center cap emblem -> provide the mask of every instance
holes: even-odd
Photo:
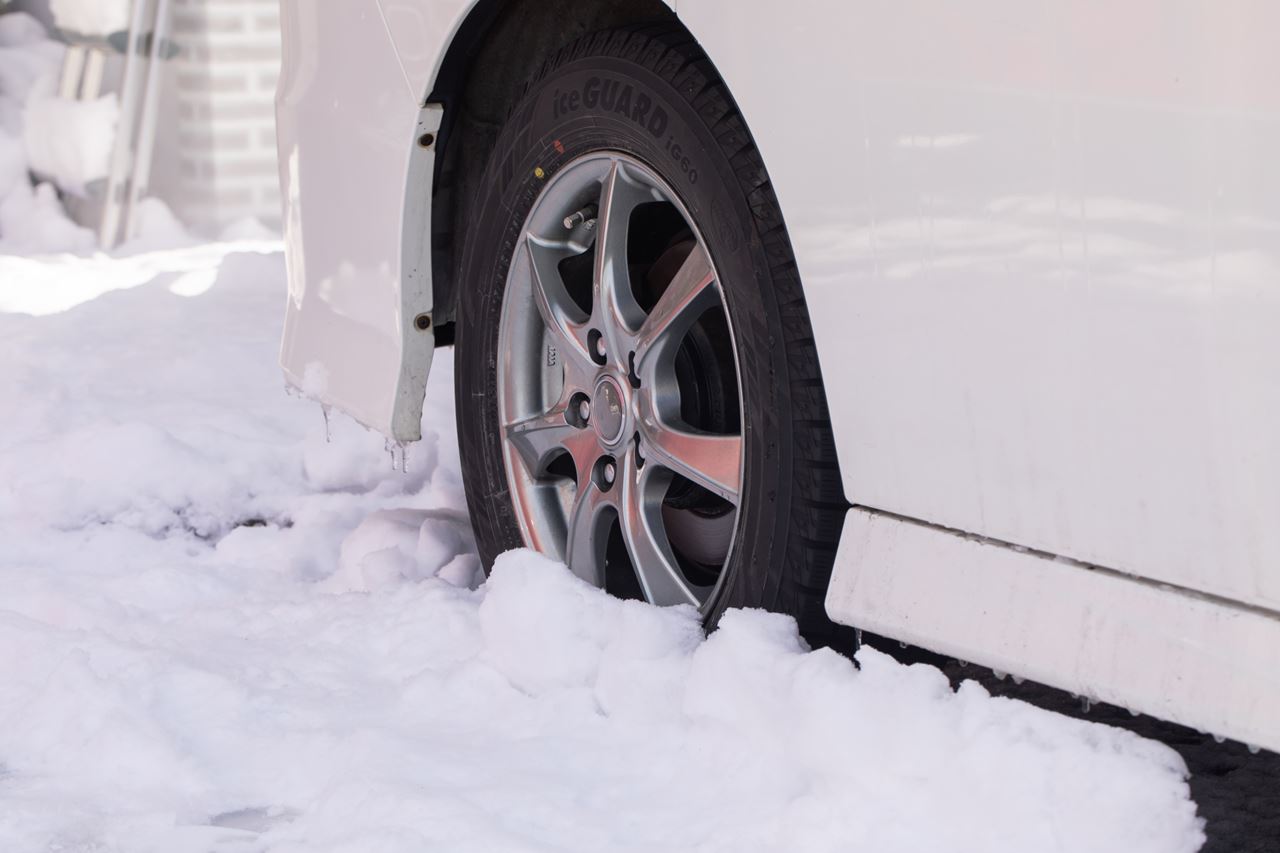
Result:
[[[621,388],[615,380],[606,376],[597,384],[592,402],[592,419],[598,436],[605,445],[612,445],[621,438],[625,423],[624,400]]]

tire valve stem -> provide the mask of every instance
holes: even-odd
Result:
[[[584,225],[588,230],[594,228],[597,215],[597,206],[594,204],[588,204],[581,209],[570,215],[565,217],[563,221],[563,225],[566,230],[572,230],[579,225]]]

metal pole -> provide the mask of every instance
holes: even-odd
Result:
[[[145,11],[149,4],[148,0],[132,0],[129,32],[121,92],[121,103],[99,233],[99,246],[104,249],[113,248],[118,242],[121,211],[127,172],[131,165],[136,124],[136,114],[140,80],[139,61],[142,50]]]
[[[67,48],[64,58],[59,85],[59,97],[68,100],[75,99],[79,93],[86,60],[86,48],[78,45],[72,45]]]
[[[148,188],[156,131],[156,116],[159,98],[159,75],[161,66],[162,46],[168,37],[170,0],[157,0],[153,25],[147,72],[145,80],[142,110],[139,120],[138,141],[134,159],[127,203],[123,236],[127,240],[136,235],[138,205]]]
[[[80,96],[81,100],[96,100],[101,93],[105,67],[106,53],[99,47],[90,47],[88,51],[87,59],[81,85]]]

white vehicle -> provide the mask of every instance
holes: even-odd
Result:
[[[401,443],[416,440],[433,347],[453,343],[464,476],[482,559],[523,544],[562,558],[577,575],[624,595],[700,607],[709,625],[730,605],[785,610],[820,637],[832,620],[1269,749],[1280,749],[1280,165],[1280,4],[1226,0],[1166,4],[1007,0],[867,2],[856,0],[283,0],[285,62],[277,104],[291,285],[281,361],[291,382]]]

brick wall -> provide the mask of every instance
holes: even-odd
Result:
[[[279,0],[173,0],[172,37],[182,51],[168,70],[166,108],[173,108],[176,118],[168,129],[162,125],[158,140],[175,148],[166,154],[176,170],[176,188],[161,194],[171,197],[174,210],[185,223],[197,227],[214,227],[251,215],[274,225],[280,218],[274,115],[274,93],[280,65]]]

